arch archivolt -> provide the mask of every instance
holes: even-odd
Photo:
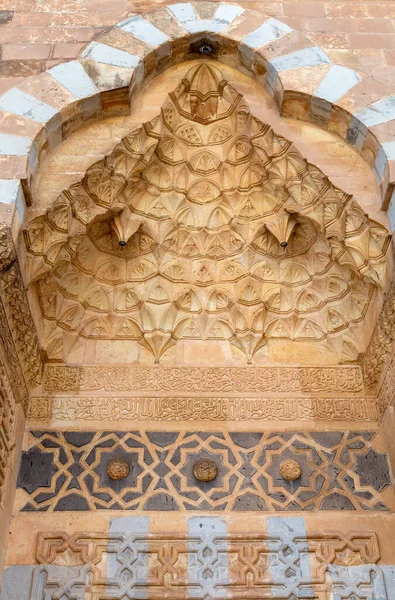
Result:
[[[306,37],[281,22],[237,5],[206,2],[203,13],[199,2],[172,5],[146,14],[129,18],[102,34],[84,50],[78,60],[56,66],[44,73],[27,79],[0,97],[0,107],[7,117],[7,127],[2,133],[2,155],[17,157],[10,162],[16,166],[9,180],[2,180],[1,189],[5,202],[17,199],[19,218],[23,220],[24,204],[31,204],[33,183],[40,160],[67,136],[90,120],[128,112],[130,101],[146,81],[181,61],[199,56],[201,50],[209,45],[212,58],[230,65],[251,76],[269,91],[283,115],[310,121],[339,135],[362,154],[374,171],[380,190],[384,210],[388,207],[393,189],[394,144],[382,124],[389,124],[395,116],[391,111],[391,90],[381,86],[379,95],[365,75],[355,70],[333,64],[326,54]],[[22,180],[24,199],[17,185],[17,178]]]

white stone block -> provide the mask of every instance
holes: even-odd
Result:
[[[92,42],[84,51],[81,55],[81,58],[117,67],[128,68],[133,69],[139,64],[141,57],[134,55],[132,55],[122,50],[97,42]]]
[[[134,16],[120,23],[117,27],[131,34],[138,39],[152,46],[160,45],[168,41],[169,37],[164,33],[149,22],[139,16]]]
[[[256,49],[266,45],[293,31],[290,27],[273,18],[271,18],[256,29],[243,38],[244,43],[249,46]]]
[[[241,7],[233,5],[220,5],[216,12],[214,16],[214,21],[224,23],[229,26],[234,20],[238,16],[244,12],[244,9]]]
[[[72,94],[77,98],[85,98],[98,93],[99,90],[78,61],[70,61],[70,62],[58,65],[48,70],[49,74]]]
[[[193,7],[190,3],[179,3],[168,6],[168,10],[183,24],[188,23],[186,22],[194,21],[198,20],[198,18]]]
[[[358,83],[361,79],[358,73],[351,69],[337,65],[333,65],[329,70],[322,81],[316,89],[314,95],[330,102],[336,102]]]
[[[0,156],[7,156],[5,155],[14,156],[27,155],[31,146],[32,142],[30,138],[24,136],[20,136],[13,134],[0,133]]]
[[[55,108],[16,88],[12,88],[0,97],[0,109],[23,117],[37,122],[44,123],[53,117],[58,112]]]

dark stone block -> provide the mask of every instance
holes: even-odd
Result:
[[[30,430],[31,434],[37,439],[45,435],[51,435],[57,437],[58,437],[58,434],[55,432],[51,432],[39,430]]]
[[[106,493],[100,493],[94,492],[92,495],[96,498],[101,500],[105,502],[109,502],[112,500],[112,496],[110,494]]]
[[[21,461],[17,484],[17,487],[25,489],[30,494],[37,490],[40,487],[50,487],[53,475],[57,472],[57,468],[53,462],[53,453],[45,453],[37,447],[33,447],[28,451],[22,453]]]
[[[383,503],[379,501],[374,505],[373,510],[388,511],[389,511],[388,507],[386,507]]]
[[[68,458],[63,448],[60,448],[59,451],[59,461],[64,465],[68,463]]]
[[[266,450],[278,450],[282,445],[279,441],[275,441],[268,444],[266,446]]]
[[[260,442],[262,438],[262,433],[250,432],[252,433],[244,432],[235,432],[230,434],[231,439],[234,443],[246,449],[250,448],[250,447],[254,446]]]
[[[349,463],[350,459],[350,457],[349,452],[347,448],[344,448],[340,456],[339,462],[344,465],[346,465]]]
[[[178,432],[148,432],[147,435],[148,439],[153,443],[159,446],[164,447],[173,443],[174,443],[178,436]]]
[[[64,474],[62,474],[56,479],[55,492],[57,495],[65,483],[67,479],[66,475]]]
[[[356,455],[356,466],[355,471],[359,476],[361,485],[366,486],[371,486],[378,492],[382,491],[386,486],[391,484],[391,480],[390,476],[388,463],[386,454],[381,454],[370,448],[366,454],[362,455]]]
[[[15,11],[0,11],[0,25],[3,25],[11,22],[13,18],[14,12]]]
[[[179,510],[179,508],[174,498],[169,495],[164,493],[161,493],[151,497],[147,500],[144,506],[144,510],[172,511]]]
[[[50,493],[42,493],[38,494],[35,498],[36,503],[38,503],[39,504],[56,496],[56,492],[52,492]]]
[[[30,503],[27,503],[21,510],[21,512],[34,512],[38,510],[37,508]]]
[[[352,439],[355,437],[361,437],[366,440],[369,441],[373,439],[374,436],[375,438],[376,432],[365,432],[353,431],[348,433],[347,439]]]
[[[126,503],[128,503],[140,498],[141,498],[142,494],[139,492],[127,492],[123,495],[122,500]],[[129,509],[130,507],[128,506],[127,508]]]
[[[46,448],[60,448],[61,446],[61,442],[54,441],[54,440],[50,438],[46,438],[41,441],[41,445]]]
[[[61,499],[56,505],[54,511],[85,511],[90,510],[89,506],[85,498],[77,494],[73,493]]]
[[[311,435],[312,439],[318,443],[322,446],[329,448],[338,445],[342,440],[344,434],[341,432],[312,432]]]
[[[107,439],[95,445],[95,448],[110,448],[117,444],[118,442],[113,439]]]
[[[149,474],[147,474],[143,476],[142,481],[142,493],[144,493],[147,491],[153,480],[152,476]]]
[[[72,446],[81,447],[89,443],[93,440],[95,433],[93,432],[76,432],[64,432],[64,437],[68,443],[74,445]]]
[[[168,487],[166,483],[163,479],[159,479],[157,483],[154,488],[155,490],[162,489],[168,491]]]
[[[251,493],[247,493],[243,495],[238,497],[237,497],[233,505],[233,510],[238,511],[256,511],[260,510],[263,511],[267,511],[267,506],[263,499]]]
[[[115,502],[109,507],[107,507],[111,509],[112,510],[124,510],[124,507],[119,504],[120,503]],[[101,508],[108,508],[106,507],[98,507]]]
[[[355,508],[351,501],[347,497],[335,492],[330,495],[324,498],[320,506],[320,510],[355,510]]]
[[[77,478],[75,477],[73,477],[69,484],[67,488],[68,490],[73,489],[81,490],[81,488]]]

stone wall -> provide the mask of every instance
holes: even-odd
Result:
[[[71,232],[69,213],[54,201],[64,189],[71,199],[74,185],[138,125],[159,115],[166,96],[184,77],[207,39],[218,63],[250,105],[252,113],[290,141],[338,187],[357,198],[365,224],[368,212],[376,235],[388,225],[386,210],[394,179],[395,2],[241,2],[236,7],[199,1],[162,10],[168,1],[19,0],[17,6],[4,0],[0,12],[0,122],[0,211],[5,220],[12,222],[17,254],[8,227],[0,228],[0,533],[0,566],[6,562],[0,600],[41,600],[45,598],[188,598],[218,600],[229,598],[292,598],[392,600],[394,596],[395,548],[387,533],[394,527],[395,497],[393,483],[394,369],[394,288],[377,292],[368,313],[364,314],[363,356],[346,354],[336,358],[325,344],[307,341],[304,352],[280,341],[248,367],[235,350],[218,352],[218,342],[188,337],[158,366],[144,347],[138,352],[136,339],[97,338],[83,349],[68,322],[58,319],[65,337],[54,336],[53,297],[36,285],[57,253],[50,244]],[[381,260],[373,241],[359,246],[367,256],[373,247],[375,267]],[[391,258],[379,284],[390,281]],[[46,323],[39,304],[44,298],[49,317]],[[41,241],[51,249],[40,262]],[[237,128],[246,123],[244,110],[238,115]],[[143,13],[144,19],[120,21]],[[44,370],[40,348],[47,352]],[[384,307],[372,334],[383,299]],[[74,213],[85,207],[73,204]]]
[[[26,76],[38,73],[64,61],[76,58],[84,46],[109,27],[131,15],[144,13],[171,3],[164,0],[117,0],[109,5],[107,1],[79,0],[47,0],[39,2],[35,0],[4,0],[1,5],[0,20],[0,38],[1,50],[0,93],[21,82]],[[378,91],[381,84],[394,86],[395,50],[394,32],[395,2],[359,1],[340,2],[319,0],[313,2],[297,1],[247,1],[238,3],[247,8],[261,12],[265,16],[277,18],[297,30],[304,32],[318,46],[322,47],[335,63],[358,69],[372,77]]]

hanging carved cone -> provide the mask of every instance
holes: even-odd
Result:
[[[267,229],[274,235],[282,247],[287,247],[289,239],[297,223],[296,219],[288,213],[283,213],[283,215],[277,219],[267,222],[266,225]]]
[[[132,236],[139,228],[141,224],[142,220],[135,217],[128,207],[124,207],[119,213],[115,215],[111,223],[112,227],[118,238],[119,244],[122,247],[126,246],[129,240]]]

